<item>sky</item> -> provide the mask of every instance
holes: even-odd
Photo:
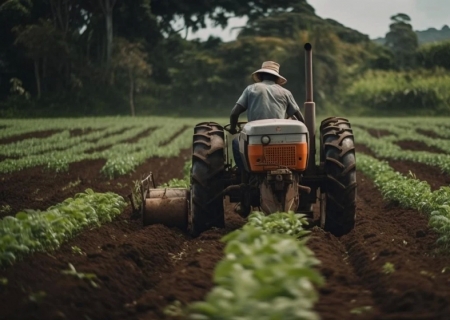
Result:
[[[414,30],[425,30],[431,27],[440,29],[446,24],[450,26],[450,0],[308,0],[308,3],[314,7],[317,15],[323,18],[331,18],[349,27],[368,35],[372,39],[385,36],[389,29],[390,17],[398,13],[407,13],[411,18],[411,23]],[[233,18],[229,20],[229,26],[224,31],[220,27],[216,28],[211,27],[201,30],[195,34],[189,32],[188,39],[198,38],[206,40],[211,35],[217,36],[221,37],[223,41],[230,41],[235,39],[238,31],[230,30],[234,27],[244,26],[246,22],[246,18]]]

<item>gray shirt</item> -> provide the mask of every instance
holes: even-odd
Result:
[[[265,81],[252,84],[247,87],[242,94],[237,103],[246,109],[248,121],[252,121],[264,119],[284,119],[293,115],[299,108],[294,99],[292,93],[288,90],[277,84],[272,81]]]

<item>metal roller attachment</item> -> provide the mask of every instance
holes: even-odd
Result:
[[[162,224],[169,227],[176,227],[182,230],[187,230],[188,226],[189,196],[189,190],[182,188],[162,188],[158,189],[147,189],[143,201],[143,225]]]

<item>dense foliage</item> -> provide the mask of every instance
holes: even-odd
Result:
[[[353,115],[396,116],[402,116],[410,114],[423,115],[449,115],[450,111],[450,74],[447,70],[441,69],[435,69],[430,71],[425,70],[409,71],[370,71],[366,73],[347,87],[342,102]]]
[[[246,85],[250,83],[250,73],[258,69],[264,60],[273,60],[281,63],[281,73],[289,80],[286,86],[292,93],[300,106],[304,99],[304,82],[303,43],[311,42],[314,49],[315,98],[319,112],[329,111],[345,114],[344,101],[351,96],[346,90],[362,75],[367,78],[372,73],[364,73],[369,69],[395,70],[422,67],[432,69],[436,66],[448,67],[447,46],[417,51],[417,36],[412,30],[413,24],[405,13],[394,15],[385,46],[371,42],[368,37],[333,20],[320,18],[307,0],[271,1],[267,0],[245,1],[135,0],[81,0],[1,0],[0,5],[0,110],[1,117],[71,116],[131,114],[146,115],[227,115]],[[225,27],[232,16],[248,18],[247,24],[241,28],[237,40],[225,43],[213,36],[206,41],[186,40],[187,32],[205,28],[208,22]],[[395,94],[394,99],[387,97],[387,103],[381,102],[381,108],[389,108],[392,101],[406,103]],[[441,104],[437,98],[431,101],[434,114],[438,114]],[[386,92],[372,90],[381,99]],[[427,97],[436,94],[426,92]],[[407,86],[408,91],[415,89]]]

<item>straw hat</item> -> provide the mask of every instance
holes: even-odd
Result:
[[[283,77],[279,74],[279,70],[280,66],[278,63],[271,61],[264,61],[262,65],[261,69],[260,69],[256,71],[252,74],[252,77],[255,82],[260,82],[262,81],[258,78],[257,73],[262,73],[260,72],[268,73],[274,75],[278,77],[276,83],[280,85],[285,85],[283,84],[287,83],[287,79]]]

